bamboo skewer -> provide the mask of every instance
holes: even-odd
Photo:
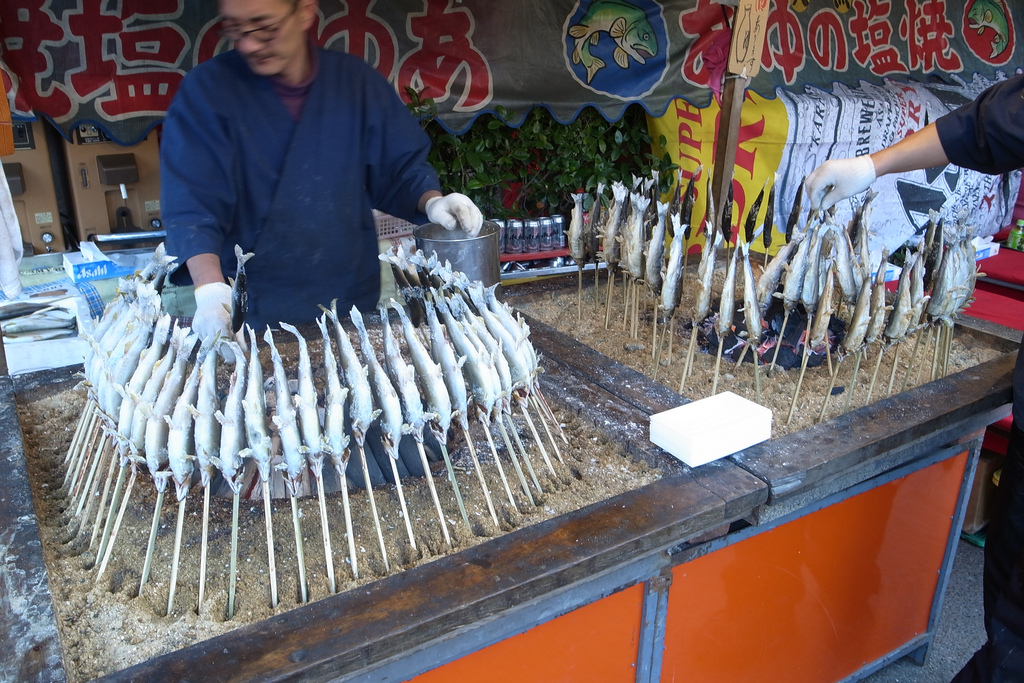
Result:
[[[528,501],[532,507],[536,507],[536,503],[531,492],[523,471],[502,419],[499,417],[496,421],[510,458],[515,468],[523,491]]]
[[[524,402],[520,402],[520,407],[525,420],[533,435],[543,459],[552,476],[557,476],[542,441],[539,436],[534,423],[528,412]],[[557,444],[550,431],[538,404],[537,397],[531,394],[531,398],[534,402],[542,423],[546,431],[559,462],[564,462]]]
[[[91,501],[95,494],[99,481],[95,476],[105,458],[104,458],[108,436],[105,432],[101,438],[98,448],[89,468],[89,472],[79,492],[79,496],[77,506],[74,515],[80,518],[87,501]]]
[[[452,486],[458,508],[467,528],[472,529],[470,522],[456,477],[454,469],[445,441],[446,437],[445,434],[439,434],[435,433],[434,436],[439,445],[448,475],[449,480]]]
[[[536,475],[536,473],[528,456],[527,451],[520,437],[517,429],[511,415],[506,415],[507,427],[511,434],[529,474],[534,484],[537,489],[538,493],[543,493],[543,490]]]
[[[488,425],[481,416],[481,421],[484,431],[486,437],[503,485],[512,507],[518,513],[519,509],[515,501],[510,487],[496,450],[493,440],[490,433]]]
[[[154,506],[154,510],[150,534],[141,578],[139,588],[137,595],[141,595],[142,588],[148,582],[156,540],[157,531],[159,526],[159,520],[162,509],[165,492],[163,489],[158,492],[157,500]]]
[[[201,613],[203,603],[205,595],[206,571],[208,546],[209,519],[210,501],[210,486],[208,482],[203,488],[203,516],[201,537],[200,560],[197,609],[197,613]],[[233,616],[233,589],[229,591],[228,620]],[[232,530],[232,537],[237,538],[237,520],[233,519]],[[232,572],[231,583],[232,589],[234,577]],[[237,505],[238,493],[234,497]]]
[[[303,542],[298,511],[297,498],[289,486],[289,496],[291,504],[293,528],[296,546],[298,575],[300,591],[300,599],[302,603],[308,602],[304,556]]]
[[[112,550],[118,534],[134,483],[136,479],[137,470],[133,464],[131,476],[129,478],[125,493],[122,500],[108,540],[104,531],[104,539],[101,543],[101,550],[103,558],[98,571],[96,580],[99,581],[103,574],[112,553]]]
[[[237,557],[239,502],[240,497],[238,492],[233,492],[232,513],[231,552],[229,570],[229,592],[227,614],[227,620],[232,619],[234,614],[234,603],[236,591],[237,572],[236,567]]]
[[[378,539],[386,572],[390,572],[389,564],[382,532],[380,520],[372,489],[371,481],[368,466],[365,459],[365,452],[363,443],[361,441],[357,443],[360,461],[362,466],[363,476]]]
[[[400,504],[401,510],[410,544],[413,550],[417,550],[417,547],[405,498],[396,460],[398,456],[397,447],[397,443],[394,447],[394,455],[388,454],[388,460],[390,463]]]
[[[355,579],[359,578],[356,550],[349,496],[347,477],[343,468],[339,473],[342,496],[343,510],[346,526],[346,531],[349,553],[351,568]]]
[[[885,349],[883,343],[879,342],[879,350],[872,376],[867,395],[864,405],[868,405],[870,403],[882,359]]]
[[[723,351],[724,338],[719,334],[719,340],[715,366],[713,384],[711,394],[712,396],[716,395],[719,376],[721,359]]]
[[[684,364],[682,376],[678,393],[683,394],[687,378],[689,373],[692,369],[692,365],[695,352],[698,331],[697,328],[698,322],[694,321],[691,331],[690,343],[685,363]]]
[[[182,532],[185,513],[186,497],[183,495],[179,501],[177,515],[176,529],[173,554],[172,559],[172,566],[169,587],[168,601],[166,614],[168,617],[172,613],[175,594],[179,563]]]
[[[324,489],[322,472],[317,472],[315,477],[317,488],[319,509],[321,520],[321,528],[324,546],[328,579],[331,595],[337,592],[331,541]]]
[[[464,433],[469,451],[487,504],[488,510],[496,527],[499,526],[498,520],[490,492],[483,474],[482,468],[477,456],[470,433],[464,425]]]
[[[774,371],[788,322],[789,316],[789,312],[788,310],[784,312],[783,322],[777,339],[772,361],[767,373],[769,377],[773,371]]]
[[[895,345],[891,371],[887,391],[887,396],[891,396],[894,385],[897,367],[898,367],[899,355],[902,341],[897,341]]]
[[[270,579],[271,599],[271,608],[276,608],[278,603],[278,593],[276,573],[276,565],[273,538],[272,517],[269,477],[262,480],[262,489],[264,505],[264,515],[266,536],[268,552],[268,571]]]
[[[428,485],[431,494],[446,543],[450,547],[452,545],[444,515],[434,481],[428,463],[422,441],[417,438],[416,443],[422,465]]]
[[[856,386],[860,367],[863,355],[864,348],[863,346],[857,351],[851,383],[847,392],[847,397],[844,408],[844,412],[849,411],[853,396]]]
[[[97,523],[102,515],[111,482],[117,458],[115,450],[112,446],[111,448],[101,451],[100,466],[104,460],[108,461],[104,483],[102,497],[96,519]],[[93,507],[96,500],[100,478],[96,478],[86,495],[87,502],[79,521],[79,535],[88,525],[88,521],[91,517]],[[90,546],[95,537],[95,532],[97,525],[94,525]],[[109,452],[109,458],[103,458],[104,452]]]
[[[122,464],[118,469],[118,474],[113,486],[112,493],[106,486],[101,498],[100,505],[94,524],[89,546],[90,550],[100,536],[99,532],[102,527],[106,531],[106,525],[111,517],[113,509],[118,505],[119,499],[118,495],[124,482],[126,466]],[[111,463],[111,471],[115,465],[116,460],[112,456]],[[110,508],[106,506],[108,499],[108,492],[110,495]],[[108,477],[108,486],[111,477]]]

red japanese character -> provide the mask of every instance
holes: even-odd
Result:
[[[942,72],[957,72],[962,70],[963,64],[958,53],[950,46],[949,37],[954,35],[953,25],[946,17],[946,0],[905,0],[906,15],[900,24],[900,36],[907,40],[909,48],[909,61],[911,69],[929,72],[937,69]]]
[[[879,76],[895,73],[908,73],[908,68],[902,62],[896,48],[890,43],[893,29],[889,19],[892,3],[888,0],[875,0],[871,2],[857,0],[855,4],[856,16],[850,20],[849,28],[853,35],[854,47],[853,56],[861,66],[869,66],[870,71]]]
[[[808,50],[812,58],[822,69],[839,72],[847,72],[848,64],[848,47],[846,34],[841,20],[836,12],[831,9],[822,9],[815,13],[810,20],[807,33]]]
[[[4,39],[3,60],[12,73],[21,75],[17,96],[18,108],[42,110],[59,121],[74,114],[75,108],[63,84],[55,79],[54,71],[57,66],[47,50],[49,45],[56,45],[65,41],[64,32],[54,16],[48,0],[36,0],[32,2],[0,2],[0,25]]]
[[[679,18],[680,27],[685,36],[696,38],[686,49],[681,72],[683,78],[694,85],[713,88],[719,93],[721,86],[721,78],[724,73],[731,33],[728,22],[733,12],[732,8],[717,4],[711,0],[697,0],[696,7],[680,13]]]
[[[786,84],[790,85],[796,82],[796,76],[802,69],[806,58],[803,33],[795,12],[788,3],[779,2],[769,15],[766,31],[766,38],[762,54],[762,65],[767,71],[776,68],[781,69]]]
[[[373,0],[346,0],[347,11],[327,18],[317,42],[324,47],[330,47],[333,42],[343,39],[345,52],[362,58],[373,66],[377,71],[390,80],[392,78],[397,58],[397,40],[390,27],[378,17],[368,11]]]
[[[409,35],[420,45],[404,57],[398,68],[398,91],[404,95],[405,87],[411,87],[438,102],[446,101],[453,90],[461,90],[458,102],[452,106],[452,111],[476,111],[486,105],[492,98],[493,79],[487,59],[474,46],[471,39],[475,21],[467,8],[450,8],[449,0],[425,0],[425,12],[409,15],[408,24]]]

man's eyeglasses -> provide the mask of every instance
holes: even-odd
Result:
[[[240,42],[243,38],[251,38],[261,43],[268,43],[274,39],[278,34],[283,25],[297,9],[298,2],[293,4],[292,8],[286,15],[276,22],[259,26],[246,30],[242,30],[238,24],[224,23],[220,29],[219,34],[226,39],[234,43]]]

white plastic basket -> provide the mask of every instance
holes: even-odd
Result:
[[[379,239],[396,238],[411,235],[416,225],[412,223],[377,210],[373,210],[377,233]]]

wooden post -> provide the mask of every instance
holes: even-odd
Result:
[[[732,179],[745,90],[750,80],[760,71],[760,60],[763,48],[769,8],[768,0],[738,0],[733,20],[733,30],[722,96],[719,131],[717,136],[712,181],[712,194],[717,216],[721,216],[728,193],[728,185]]]

